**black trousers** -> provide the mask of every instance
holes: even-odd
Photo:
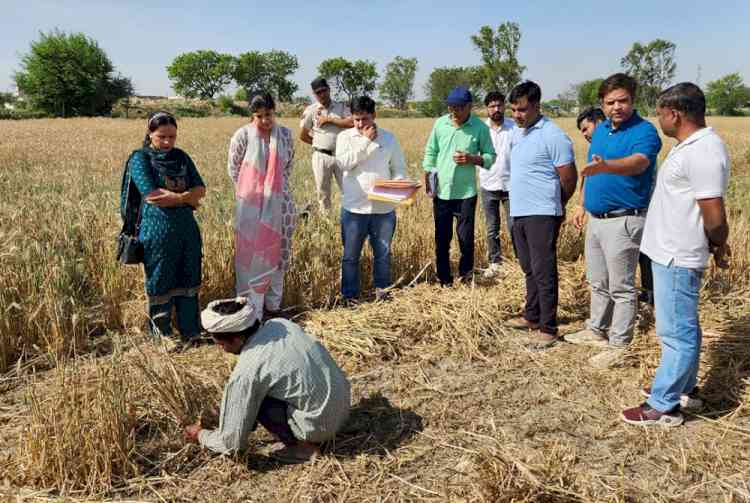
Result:
[[[474,258],[475,216],[477,200],[477,195],[466,199],[444,200],[437,197],[433,198],[434,211],[436,254],[437,275],[440,283],[444,285],[451,284],[453,280],[450,264],[450,247],[453,236],[453,220],[457,219],[456,229],[461,255],[459,263],[459,276],[464,276],[472,272],[474,265]]]
[[[641,275],[641,289],[647,291],[653,292],[653,278],[651,266],[651,259],[646,255],[640,252],[639,257],[639,264]]]
[[[286,445],[294,445],[299,442],[294,435],[288,423],[287,408],[287,403],[267,395],[262,401],[259,409],[256,422],[253,428],[253,432],[257,428],[257,424],[259,423],[282,442]]]
[[[557,334],[558,281],[557,254],[557,244],[562,217],[548,216],[525,216],[513,218],[513,235],[517,256],[522,269],[525,274],[527,295],[524,316],[527,321],[539,324],[540,330],[546,333]]]

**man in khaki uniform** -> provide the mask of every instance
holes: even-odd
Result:
[[[335,157],[335,151],[337,135],[343,130],[353,127],[353,122],[349,108],[345,104],[331,100],[330,88],[325,78],[316,78],[311,84],[317,102],[307,107],[302,115],[300,140],[313,146],[312,166],[315,179],[317,197],[321,211],[328,211],[331,206],[331,196],[332,176],[335,176],[338,186],[342,188],[342,174]]]

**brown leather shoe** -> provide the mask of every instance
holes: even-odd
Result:
[[[505,325],[510,328],[518,330],[536,330],[540,327],[538,323],[531,322],[522,317],[516,317],[506,320]]]
[[[558,337],[555,335],[546,333],[539,330],[533,330],[528,336],[525,341],[526,346],[531,349],[546,349],[552,346],[558,341]]]

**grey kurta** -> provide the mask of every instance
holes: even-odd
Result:
[[[305,334],[299,326],[287,320],[278,318],[267,321],[247,342],[240,353],[238,362],[225,388],[221,408],[219,429],[213,430],[202,430],[199,436],[201,445],[221,454],[246,449],[249,434],[255,423],[261,402],[267,396],[286,402],[288,406],[289,425],[297,439],[316,443],[332,439],[348,417],[350,405],[350,384],[345,374],[337,365],[325,348],[315,339]]]

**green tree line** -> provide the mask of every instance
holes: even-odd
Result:
[[[107,115],[116,101],[131,96],[134,92],[132,81],[116,72],[110,59],[94,40],[81,33],[69,33],[56,30],[41,35],[20,58],[20,69],[13,76],[21,98],[14,105],[56,116]],[[221,97],[220,102],[229,105],[233,99],[222,95],[231,84],[238,88],[234,97],[247,99],[262,91],[271,92],[279,102],[292,102],[300,88],[291,78],[300,67],[296,55],[280,50],[245,52],[235,56],[204,49],[178,55],[165,69],[175,91],[184,97],[211,100]],[[424,100],[416,103],[417,110],[426,116],[437,116],[446,112],[445,97],[454,86],[465,85],[471,89],[479,102],[485,93],[495,90],[507,93],[522,80],[526,67],[519,61],[522,33],[518,23],[504,22],[495,27],[483,26],[469,38],[479,56],[479,64],[433,68],[423,88]],[[397,56],[385,66],[382,81],[375,62],[334,57],[321,62],[316,71],[328,80],[336,97],[347,101],[357,96],[378,93],[380,98],[395,108],[405,111],[411,106],[418,63],[416,58]],[[657,39],[646,43],[636,42],[620,60],[621,69],[639,82],[637,105],[644,115],[653,112],[659,92],[673,82],[677,67],[675,44],[667,40]],[[750,100],[750,91],[737,72],[708,83],[705,89],[709,106],[714,113],[725,115],[739,115]],[[598,89],[602,79],[596,78],[577,83],[544,104],[548,112],[571,113],[588,106],[599,106]],[[12,102],[7,96],[2,103]]]

